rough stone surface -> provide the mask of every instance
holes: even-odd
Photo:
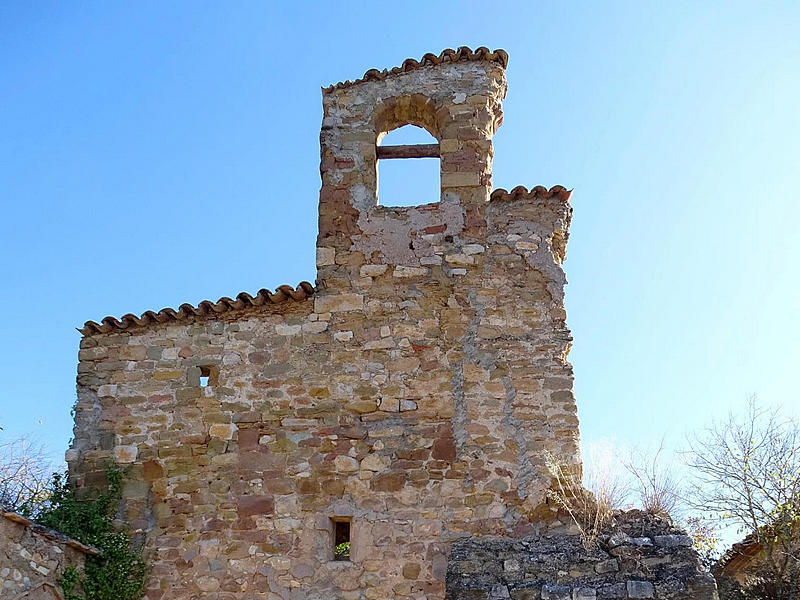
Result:
[[[86,548],[75,542],[40,527],[31,525],[30,521],[14,513],[0,509],[0,596],[3,600],[18,598],[28,600],[60,599],[61,595],[56,582],[65,568],[70,565],[82,571],[87,551]]]
[[[85,329],[80,352],[74,443],[67,456],[72,479],[81,487],[99,482],[107,459],[125,461],[130,477],[123,511],[153,564],[146,599],[186,600],[205,596],[228,600],[361,599],[442,600],[452,542],[474,536],[522,536],[539,531],[550,477],[545,465],[546,450],[568,469],[580,469],[572,366],[566,361],[572,339],[565,323],[563,262],[571,214],[568,193],[501,193],[491,197],[492,138],[501,121],[506,82],[502,64],[488,60],[444,62],[324,91],[316,290],[308,299],[148,321],[123,328]],[[384,133],[408,123],[426,128],[440,141],[442,185],[439,203],[399,208],[379,205],[375,148]],[[334,560],[335,521],[350,521],[350,560]],[[486,591],[496,598],[522,598],[514,578]],[[211,374],[203,387],[200,372]]]
[[[653,598],[655,590],[653,584],[647,581],[632,580],[627,582],[626,588],[627,588],[628,597],[634,599],[642,599]]]
[[[656,537],[685,537],[683,532],[674,528],[668,521],[636,511],[618,514],[610,529],[589,545],[578,536],[557,532],[553,523],[542,533],[517,539],[497,537],[473,537],[456,542],[451,550],[447,578],[447,600],[488,600],[499,586],[507,588],[512,599],[571,600],[598,598],[605,599],[615,598],[681,600],[715,600],[716,588],[711,574],[702,571],[698,557],[692,548],[681,544],[661,545],[652,543]],[[510,570],[505,567],[511,560],[521,568]],[[621,549],[625,550],[619,557],[611,556]],[[646,538],[650,544],[640,543]]]

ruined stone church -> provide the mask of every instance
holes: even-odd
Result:
[[[81,487],[99,484],[109,460],[127,467],[123,514],[151,563],[147,600],[466,599],[710,598],[709,584],[698,571],[690,540],[667,524],[645,519],[620,525],[616,543],[590,551],[580,545],[546,498],[552,478],[544,459],[550,455],[566,469],[579,473],[578,421],[568,354],[572,338],[565,322],[563,264],[571,215],[570,192],[564,187],[492,189],[493,136],[502,122],[508,55],[501,50],[458,48],[324,88],[316,281],[170,309],[87,322],[82,329],[74,442],[67,455],[72,480]],[[382,206],[377,187],[378,165],[385,159],[438,156],[441,188],[437,203],[405,207]],[[380,146],[384,134],[407,124],[425,128],[439,143],[423,146]]]

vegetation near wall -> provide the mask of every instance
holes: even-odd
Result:
[[[52,469],[43,447],[27,436],[23,436],[13,439],[0,441],[0,507],[28,516],[40,505],[47,500]]]
[[[616,509],[625,507],[630,499],[648,515],[675,520],[691,536],[703,566],[713,572],[718,582],[720,600],[798,600],[800,596],[800,423],[773,410],[761,407],[753,397],[740,415],[732,413],[692,436],[684,455],[690,478],[685,482],[671,471],[669,462],[662,458],[663,444],[654,455],[641,452],[630,453],[628,459],[619,459],[616,449],[616,462],[597,465],[588,460],[582,474],[560,466],[554,456],[546,456],[552,481],[547,499],[574,522],[587,547],[595,545],[604,529],[613,521]],[[720,545],[718,534],[725,527],[736,530],[743,540],[726,551]]]
[[[108,487],[92,499],[78,498],[75,490],[65,476],[56,474],[53,479],[52,492],[49,501],[35,516],[37,522],[67,535],[83,543],[97,548],[102,555],[98,557],[87,557],[84,574],[72,567],[67,567],[60,580],[66,600],[137,600],[144,595],[145,588],[146,566],[140,550],[132,547],[130,536],[126,531],[117,529],[114,522],[114,516],[121,497],[123,472],[113,465],[106,470]]]
[[[714,515],[724,522],[735,526],[745,539],[726,553],[714,569],[720,583],[720,595],[722,599],[795,600],[800,596],[800,423],[773,410],[761,408],[753,398],[743,415],[730,414],[727,419],[713,424],[693,439],[688,461],[700,480],[689,496],[689,505],[700,513]]]
[[[570,593],[586,589],[609,594],[629,587],[637,593],[659,593],[659,585],[675,580],[677,588],[709,591],[708,581],[702,574],[703,567],[715,573],[721,600],[796,600],[800,595],[800,423],[761,408],[753,401],[744,415],[733,415],[695,435],[686,454],[699,482],[689,487],[670,473],[669,464],[661,460],[661,449],[653,456],[640,453],[619,461],[622,471],[598,464],[583,471],[561,463],[555,454],[544,452],[552,482],[546,498],[567,527],[560,542],[578,552],[599,553],[591,559],[608,567],[608,572],[589,572],[574,579]],[[59,579],[67,600],[139,600],[145,593],[146,566],[141,553],[115,519],[121,498],[123,473],[116,465],[106,469],[107,486],[90,499],[79,495],[65,476],[56,474],[48,484],[44,475],[48,467],[40,448],[26,439],[0,444],[0,502],[6,509],[27,515],[38,523],[100,550],[100,556],[88,556],[83,573],[69,566]],[[471,552],[497,552],[498,560],[511,549],[483,546],[478,540],[458,547],[467,553],[447,567],[458,587],[495,585],[512,589],[550,589],[551,569],[509,575],[482,568],[480,577],[467,569]],[[715,520],[736,524],[745,539],[719,557]],[[658,577],[639,571],[625,561],[655,556],[668,570]],[[531,538],[524,542],[520,557],[535,555],[546,558],[549,552],[539,548],[543,540]],[[335,547],[335,559],[350,560],[350,543],[345,541]],[[632,497],[641,510],[619,511]],[[650,527],[649,535],[640,533]]]

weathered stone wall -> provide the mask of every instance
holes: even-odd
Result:
[[[618,514],[615,524],[592,544],[585,544],[579,536],[560,533],[546,533],[517,539],[501,538],[471,538],[454,543],[448,566],[446,599],[451,600],[600,600],[610,599],[715,600],[716,589],[713,577],[702,570],[690,536],[665,520],[637,511]]]
[[[57,582],[66,567],[72,566],[82,571],[86,554],[92,550],[74,541],[35,525],[20,515],[0,509],[0,599],[5,600],[20,597],[26,592],[30,592],[32,597],[37,594],[47,598],[45,591],[49,594],[57,593]],[[47,590],[40,590],[43,584],[47,586]]]
[[[67,457],[73,479],[81,486],[97,482],[107,459],[130,466],[125,495],[128,520],[142,535],[153,566],[147,598],[400,599],[443,598],[450,542],[470,534],[521,535],[531,531],[550,481],[542,455],[549,450],[566,465],[579,468],[576,407],[572,392],[572,370],[566,358],[571,339],[565,324],[562,267],[571,209],[564,188],[491,194],[491,138],[501,119],[500,103],[505,93],[504,61],[472,59],[428,65],[324,92],[317,289],[312,297],[277,304],[221,302],[211,308],[165,312],[88,326],[81,344],[74,444]],[[407,122],[425,126],[439,139],[442,153],[442,200],[438,203],[405,209],[378,206],[374,146],[382,133]],[[352,519],[351,561],[333,561],[333,519]],[[201,373],[210,374],[209,386],[201,386]]]

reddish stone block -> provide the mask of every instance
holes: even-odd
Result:
[[[401,472],[389,472],[391,473],[382,474],[375,477],[370,481],[370,486],[373,491],[378,492],[396,492],[402,489],[406,480],[406,474]]]
[[[431,455],[434,459],[448,461],[453,461],[456,457],[456,451],[454,439],[452,434],[452,430],[447,430],[435,441],[432,447]]]
[[[240,450],[247,450],[251,451],[259,448],[259,443],[260,431],[257,429],[239,429],[238,434],[238,442]]]
[[[237,512],[240,518],[259,515],[270,515],[274,513],[275,504],[273,496],[269,495],[260,495],[258,496],[252,495],[250,496],[240,496],[237,501]]]

